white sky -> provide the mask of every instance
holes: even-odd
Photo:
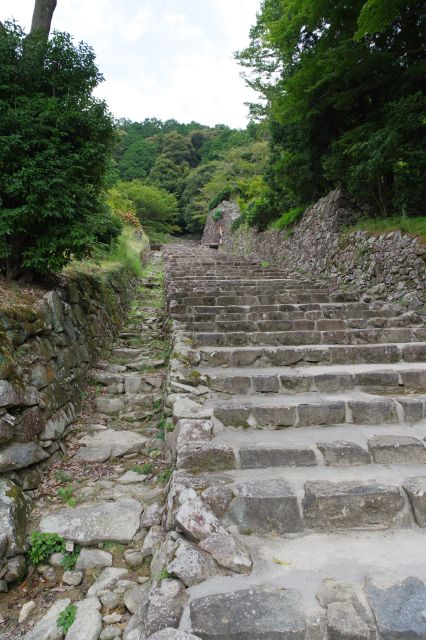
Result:
[[[53,28],[71,33],[77,41],[83,40],[91,45],[96,52],[98,65],[106,80],[96,91],[97,95],[106,99],[113,113],[118,116],[142,121],[145,117],[174,118],[182,122],[196,121],[209,125],[224,123],[234,127],[245,127],[247,120],[247,108],[243,102],[254,100],[256,96],[244,83],[240,76],[241,69],[233,59],[233,52],[247,45],[250,26],[254,23],[261,0],[59,0],[53,19]],[[23,28],[29,29],[34,0],[0,0],[0,21],[14,17]]]

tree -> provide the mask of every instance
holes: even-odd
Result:
[[[105,103],[92,97],[92,92],[102,78],[96,66],[93,50],[85,44],[74,45],[69,35],[56,32],[49,41],[44,34],[35,33],[29,38],[16,24],[6,24],[0,35],[0,134],[2,142],[0,146],[0,267],[11,277],[32,273],[40,274],[61,269],[70,259],[88,256],[101,239],[106,243],[119,233],[120,224],[112,217],[102,199],[105,174],[114,137],[114,123]]]
[[[271,133],[271,157],[265,176],[270,189],[270,203],[277,216],[299,205],[307,205],[337,185],[343,185],[354,195],[374,204],[377,210],[386,215],[393,212],[418,213],[426,195],[425,186],[418,177],[426,168],[424,116],[424,78],[426,70],[425,36],[426,26],[423,0],[354,0],[350,3],[319,0],[263,0],[256,24],[252,29],[250,46],[238,54],[239,62],[248,70],[247,81],[262,97],[261,109],[255,106],[252,113],[266,113]]]
[[[32,18],[31,33],[35,33],[39,32],[43,34],[47,37],[49,36],[53,14],[57,5],[57,0],[35,0],[35,4]]]
[[[115,188],[127,201],[131,203],[136,215],[152,240],[155,240],[162,237],[166,234],[170,234],[181,231],[177,223],[179,217],[177,200],[173,195],[162,189],[147,185],[137,179],[129,182],[118,182]]]

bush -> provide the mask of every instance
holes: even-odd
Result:
[[[305,207],[296,207],[283,214],[276,220],[270,224],[270,228],[280,230],[293,226],[300,218],[303,214],[305,210]]]
[[[49,41],[41,35],[28,37],[15,23],[6,23],[0,34],[0,133],[2,143],[0,147],[0,267],[11,279],[28,272],[41,274],[51,271],[58,271],[73,258],[81,259],[92,252],[100,236],[110,239],[119,233],[119,225],[111,219],[111,215],[100,199],[110,151],[114,136],[114,125],[105,103],[93,97],[92,92],[103,78],[96,67],[93,50],[85,44],[74,45],[70,35],[55,32]]]

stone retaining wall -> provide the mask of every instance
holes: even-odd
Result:
[[[90,367],[109,347],[127,313],[137,279],[122,266],[117,266],[106,272],[71,271],[64,277],[62,286],[47,293],[32,307],[12,307],[0,315],[0,479],[11,479],[25,490],[33,489],[40,483],[43,464],[60,449],[60,440],[65,430],[75,417]]]
[[[221,222],[226,232],[222,236],[221,250],[282,266],[287,270],[311,276],[316,279],[326,279],[333,288],[345,287],[371,298],[400,302],[415,310],[426,304],[426,245],[416,238],[398,231],[374,235],[362,231],[346,234],[343,227],[354,223],[367,212],[361,207],[355,206],[339,189],[331,192],[306,211],[300,220],[290,232],[286,230],[261,232],[243,227],[234,232],[229,231],[231,221],[238,217],[238,205],[227,203],[220,205],[226,219]]]

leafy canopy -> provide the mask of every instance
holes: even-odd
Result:
[[[83,43],[75,46],[69,34],[55,32],[49,41],[41,35],[28,36],[14,23],[8,23],[0,31],[0,185],[0,266],[12,278],[27,270],[39,273],[59,270],[73,258],[81,258],[89,254],[100,240],[108,242],[119,233],[120,223],[112,218],[101,197],[108,160],[114,137],[114,125],[105,103],[92,96],[92,91],[102,79],[96,65],[93,50]]]

